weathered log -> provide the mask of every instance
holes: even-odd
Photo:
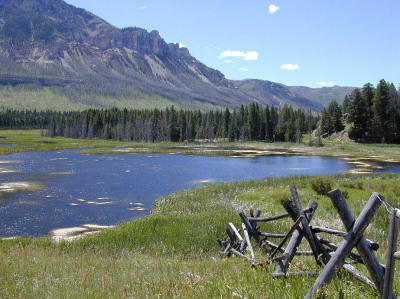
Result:
[[[392,299],[394,295],[393,288],[393,281],[395,266],[394,254],[396,250],[397,244],[397,239],[399,231],[399,226],[400,220],[397,216],[397,212],[394,208],[391,215],[390,226],[388,246],[387,255],[386,265],[386,269],[384,279],[383,294],[383,298],[388,298]]]
[[[370,249],[369,243],[364,236],[362,237],[356,246],[357,250],[360,255],[370,274],[374,283],[381,294],[383,294],[384,268],[379,262],[375,255]],[[327,193],[344,224],[346,230],[350,230],[354,223],[355,219],[353,214],[341,192],[339,189]],[[377,196],[383,200],[383,196],[374,193],[373,195]]]
[[[285,278],[293,276],[298,276],[302,275],[311,276],[316,276],[318,273],[315,271],[298,271],[300,272],[296,272],[280,273],[273,273],[272,276],[274,278],[285,277]]]
[[[281,261],[281,260],[286,258],[288,256],[284,255],[280,255],[282,256],[275,257],[271,259],[270,259],[266,262],[269,264],[275,263],[273,262]]]
[[[272,233],[260,232],[260,236],[263,236],[269,238],[283,238],[287,235],[285,234],[278,234]]]
[[[293,234],[285,250],[284,251],[284,255],[288,256],[287,257],[278,263],[274,273],[276,275],[281,275],[282,273],[286,273],[290,263],[292,260],[297,250],[297,248],[300,244],[302,240],[303,234],[302,230],[298,228],[297,228]],[[312,209],[306,214],[310,222],[311,220],[313,215],[318,206],[317,202],[313,201],[309,201],[308,208]]]
[[[334,251],[336,251],[338,247],[338,246],[334,244],[327,240],[320,238],[318,238],[321,244],[326,245],[326,246]],[[353,260],[359,263],[363,263],[363,262],[360,256],[356,254],[352,253],[350,253],[348,257]]]
[[[259,229],[258,225],[257,227],[257,223],[255,220],[254,222],[250,222],[255,230],[259,233],[258,231]],[[261,210],[257,210],[254,216],[256,218],[260,217],[261,215]]]
[[[233,254],[244,259],[244,260],[248,261],[253,264],[254,262],[255,261],[245,255],[236,250],[232,248],[231,247],[230,252]]]
[[[347,232],[337,230],[329,228],[318,226],[310,226],[311,230],[315,233],[317,233],[321,232],[335,235],[345,237],[347,233]],[[372,250],[377,251],[379,248],[379,244],[375,242],[368,239],[366,239],[370,244],[371,251]]]
[[[244,238],[241,242],[240,247],[240,252],[244,252],[245,251],[247,247],[247,243],[245,239]]]
[[[312,251],[297,251],[296,250],[295,255],[304,256],[302,255],[309,256],[313,255]],[[266,245],[272,248],[277,248],[278,246],[278,245],[268,240],[263,240],[263,245]],[[283,246],[279,251],[282,253],[284,253],[286,250]]]
[[[345,263],[343,266],[343,267],[346,271],[352,275],[358,280],[370,286],[376,290],[376,288],[375,284],[362,274],[358,269],[353,266],[349,264]]]
[[[259,245],[260,241],[260,237],[258,232],[253,226],[243,212],[240,212],[239,215],[246,227],[248,232],[251,236],[252,237],[256,240]]]
[[[255,256],[250,240],[248,232],[246,227],[245,224],[242,223],[243,232],[244,232],[245,239],[247,243],[249,251],[250,251],[252,260],[255,261]]]
[[[323,239],[318,237],[319,242],[324,245],[328,247],[328,249],[333,250],[331,251],[336,251],[338,247],[337,245],[333,243],[328,240]],[[363,263],[363,262],[360,256],[356,254],[351,252],[348,257],[353,260],[359,263]]]
[[[284,214],[273,215],[275,216],[261,217],[250,217],[247,219],[251,222],[268,222],[277,220],[289,217],[290,215],[287,213],[282,213]],[[312,210],[308,208],[306,208],[302,211],[305,213],[309,212]]]
[[[327,262],[329,258],[325,249],[319,243],[315,236],[312,232],[309,226],[310,219],[307,219],[304,212],[303,211],[302,205],[295,186],[290,186],[290,190],[296,207],[297,207],[298,213],[297,217],[303,216],[302,223],[302,228],[306,238],[309,243],[311,248],[313,252],[314,257],[318,265],[322,264],[321,263],[319,259],[320,252],[322,255],[323,259],[325,263]],[[290,214],[289,210],[288,213]]]
[[[233,246],[236,241],[236,239],[237,239],[235,234],[233,233],[232,232],[228,227],[226,230],[226,232],[229,238],[230,242],[230,243],[232,246],[233,248]]]
[[[349,254],[354,246],[358,243],[367,227],[378,209],[382,203],[380,197],[379,193],[373,193],[370,199],[355,222],[353,228],[349,229],[349,230],[345,238],[338,247],[338,248],[332,256],[327,264],[321,273],[316,280],[314,284],[305,297],[306,298],[312,298],[312,297],[318,289],[321,286],[329,284],[333,277],[335,268],[343,266],[345,259]]]
[[[229,243],[222,253],[224,255],[230,256],[229,255],[230,251],[232,247],[231,243],[230,245]]]
[[[229,225],[239,240],[240,241],[244,240],[243,239],[236,227],[235,227],[233,223],[230,222]]]
[[[303,220],[304,216],[300,216],[294,224],[286,235],[278,246],[278,247],[274,249],[269,258],[269,260],[273,259],[276,254],[283,246],[289,237],[291,237],[291,236],[295,230],[296,229],[297,229],[301,221]]]

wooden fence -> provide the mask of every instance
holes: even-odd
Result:
[[[340,190],[335,190],[328,193],[333,205],[345,227],[347,231],[340,231],[335,229],[309,225],[318,207],[317,201],[310,201],[305,209],[302,205],[295,186],[291,186],[290,189],[293,200],[285,200],[282,204],[287,213],[265,217],[261,217],[261,211],[250,211],[250,215],[246,216],[244,212],[239,213],[242,223],[241,228],[237,228],[231,222],[226,230],[227,236],[224,240],[217,240],[221,246],[221,255],[226,256],[235,255],[249,262],[254,266],[265,266],[273,264],[277,264],[272,276],[276,278],[297,275],[319,275],[305,298],[312,298],[319,288],[330,283],[335,274],[335,269],[342,268],[358,280],[375,289],[384,298],[397,298],[393,290],[393,280],[395,268],[395,260],[400,258],[400,251],[396,252],[397,239],[399,230],[400,216],[400,210],[391,208],[384,200],[383,196],[378,193],[373,193],[361,213],[356,219]],[[391,214],[386,266],[380,263],[373,252],[379,250],[379,244],[364,237],[363,233],[373,218],[376,212],[383,202]],[[324,267],[319,274],[314,271],[288,272],[289,266],[295,255],[306,255],[313,256],[317,265]],[[260,231],[258,223],[275,221],[289,217],[294,221],[289,231],[280,234]],[[340,244],[335,244],[318,236],[319,233],[326,233],[344,238]],[[267,258],[261,262],[257,260],[251,240],[253,239],[257,247],[267,254]],[[352,264],[360,263],[365,265],[370,275],[371,280],[365,276]],[[298,248],[304,237],[307,241],[310,251],[299,251]],[[355,248],[359,254],[351,252]],[[277,244],[274,239],[281,240]]]

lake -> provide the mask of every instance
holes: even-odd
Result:
[[[3,191],[0,200],[0,237],[13,236],[17,235],[30,236],[44,235],[54,228],[70,227],[90,223],[105,225],[113,225],[150,213],[155,199],[176,191],[207,183],[235,181],[297,175],[328,174],[344,173],[351,168],[345,161],[335,158],[312,156],[269,156],[253,158],[237,158],[217,156],[194,156],[174,154],[124,154],[102,155],[81,155],[78,150],[65,150],[57,152],[28,152],[0,156],[0,191]],[[39,190],[31,191],[10,192],[8,182],[36,182],[44,186]],[[399,165],[382,171],[400,172]]]

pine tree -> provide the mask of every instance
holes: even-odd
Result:
[[[377,142],[381,142],[383,143],[389,138],[387,137],[392,133],[388,131],[388,124],[389,120],[388,111],[388,107],[390,99],[389,91],[389,87],[385,80],[382,79],[377,86],[375,94],[373,100],[373,115],[374,113],[372,124],[372,139]]]

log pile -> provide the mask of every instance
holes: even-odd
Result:
[[[250,210],[249,216],[240,211],[239,216],[242,223],[240,228],[230,222],[226,230],[227,238],[217,240],[221,247],[220,255],[228,257],[234,255],[247,261],[254,267],[258,266],[265,267],[269,265],[274,265],[276,270],[272,273],[273,278],[286,277],[296,275],[318,275],[317,279],[307,294],[305,298],[311,298],[321,286],[329,284],[335,274],[335,270],[343,269],[361,282],[375,289],[384,298],[397,298],[393,290],[394,260],[400,258],[400,252],[396,252],[397,236],[399,228],[400,216],[399,210],[393,208],[390,231],[386,266],[379,263],[373,251],[379,250],[379,244],[364,237],[363,233],[371,221],[384,199],[382,195],[374,192],[356,220],[340,190],[335,190],[328,193],[333,205],[338,213],[347,231],[312,225],[310,223],[318,207],[318,203],[312,200],[308,203],[307,207],[303,209],[296,187],[290,186],[292,200],[283,201],[282,204],[287,213],[271,216],[262,217],[260,210],[254,211]],[[316,264],[323,268],[319,274],[314,271],[288,272],[288,268],[296,255],[306,255],[313,256]],[[283,233],[274,233],[261,231],[259,224],[276,221],[288,218],[292,220],[292,225],[288,231]],[[317,235],[323,233],[344,238],[338,245]],[[365,276],[352,264],[359,263],[365,265],[371,277],[371,280]],[[298,248],[304,237],[310,250],[301,252]],[[253,245],[260,249],[256,253],[262,253],[262,258],[255,254]],[[358,254],[354,253],[353,249],[357,250]]]

